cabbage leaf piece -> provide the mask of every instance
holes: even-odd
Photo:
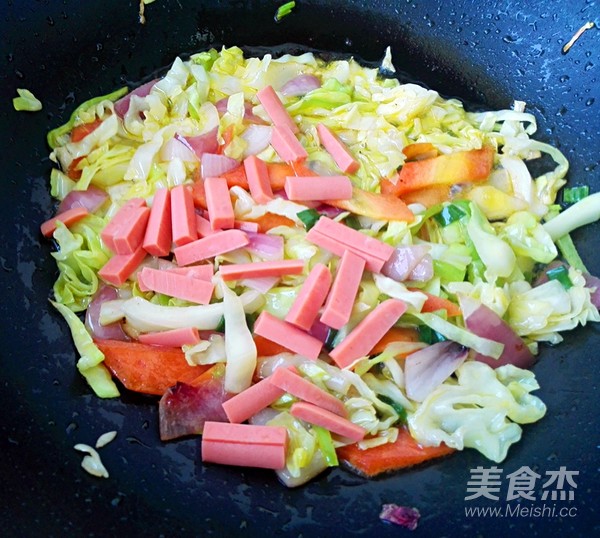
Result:
[[[530,392],[539,388],[533,372],[508,365],[494,369],[483,363],[469,360],[456,370],[457,380],[452,378],[441,385],[429,395],[409,419],[410,432],[417,441],[425,446],[439,446],[441,442],[460,451],[466,447],[475,448],[492,461],[499,462],[505,460],[509,446],[520,440],[522,431],[520,424],[532,423],[542,418],[547,410],[545,404]]]

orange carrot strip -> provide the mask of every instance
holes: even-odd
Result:
[[[408,161],[415,160],[419,160],[425,158],[429,158],[436,157],[438,153],[437,149],[430,143],[414,143],[408,145],[404,147],[402,151]]]
[[[365,450],[361,450],[356,444],[348,445],[337,449],[337,453],[340,460],[354,471],[363,476],[371,477],[384,473],[414,466],[428,460],[438,458],[451,453],[455,450],[442,444],[438,447],[423,447],[415,441],[407,430],[403,428],[399,432],[398,439],[393,443],[389,443]]]
[[[127,389],[147,394],[161,395],[170,387],[179,382],[189,382],[197,379],[209,366],[190,366],[186,361],[184,354],[181,349],[155,346],[134,342],[127,342],[112,340],[96,340],[95,343],[105,356],[104,363],[112,373]]]
[[[265,233],[274,228],[279,226],[283,226],[294,227],[295,225],[294,221],[284,216],[268,212],[263,215],[254,219],[245,219],[250,222],[254,222],[258,224],[260,234],[261,233]]]
[[[373,193],[354,187],[352,198],[347,200],[327,200],[325,203],[344,210],[349,211],[355,214],[377,219],[394,220],[400,220],[410,222],[414,221],[414,215],[402,200],[391,194]]]
[[[428,295],[421,312],[434,312],[442,309],[446,310],[449,317],[458,316],[462,314],[460,307],[451,301],[447,299],[431,294],[416,288],[407,288],[411,291],[419,292]]]
[[[418,342],[419,338],[417,330],[412,328],[406,328],[392,327],[375,345],[368,355],[376,355],[381,353],[384,351],[388,344],[395,342]]]
[[[80,141],[96,129],[101,124],[103,120],[97,119],[91,122],[78,125],[73,128],[70,135],[71,142],[78,142]]]

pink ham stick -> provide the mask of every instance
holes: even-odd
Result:
[[[148,267],[144,267],[137,277],[141,288],[200,304],[208,304],[212,296],[214,288],[214,284],[209,281],[193,278],[168,271],[164,271],[153,269]]]
[[[75,207],[70,209],[66,210],[46,221],[41,226],[41,233],[46,237],[52,236],[57,226],[58,221],[62,222],[67,227],[82,219],[89,214],[88,210],[82,207]]]
[[[345,245],[362,251],[369,255],[386,261],[391,257],[394,252],[394,247],[372,237],[368,236],[341,223],[333,220],[327,217],[321,217],[310,231],[314,230],[317,232],[335,239]]]
[[[281,345],[294,352],[313,360],[317,359],[321,350],[323,343],[319,340],[291,324],[277,318],[266,311],[263,311],[256,320],[254,327],[254,333],[265,338]]]
[[[239,230],[225,230],[213,234],[180,247],[175,248],[173,252],[178,265],[183,266],[187,265],[225,253],[246,246],[249,242],[247,235],[243,232]]]
[[[265,204],[273,198],[273,194],[269,178],[268,170],[264,161],[253,155],[251,155],[244,160],[244,166],[251,195],[258,204]]]
[[[228,465],[274,469],[281,469],[285,467],[287,440],[287,430],[283,427],[279,427],[239,424],[230,424],[222,422],[209,422],[205,423],[202,436],[202,461]]]
[[[345,251],[342,257],[330,292],[327,299],[320,321],[326,325],[338,330],[346,324],[349,320],[362,277],[365,266],[365,260],[359,256],[350,251]]]
[[[306,236],[309,241],[329,251],[338,256],[343,256],[344,252],[349,251],[364,259],[366,264],[366,269],[372,272],[380,273],[385,263],[385,261],[356,248],[345,245],[334,238],[324,235],[317,231],[313,227]]]
[[[122,226],[127,224],[135,211],[146,206],[146,202],[141,198],[133,198],[126,202],[116,213],[105,227],[101,233],[101,238],[107,248],[116,253],[116,249],[114,239],[119,233]]]
[[[266,87],[257,92],[257,97],[274,126],[287,126],[293,133],[297,133],[299,129],[289,114],[273,88],[270,86],[266,86]]]
[[[259,226],[257,222],[244,221],[240,221],[236,220],[234,224],[234,227],[245,232],[258,233],[259,231]]]
[[[187,267],[174,267],[163,269],[168,272],[184,275],[190,278],[194,278],[207,281],[211,281],[214,272],[212,264],[202,264],[202,265]]]
[[[340,416],[320,407],[309,403],[301,402],[297,402],[292,405],[290,411],[291,415],[304,421],[324,428],[334,433],[344,437],[354,442],[362,440],[367,433],[365,429]]]
[[[308,156],[307,152],[290,129],[286,126],[274,126],[272,131],[271,144],[279,156],[283,161],[292,162],[304,159]]]
[[[331,274],[328,268],[324,265],[319,263],[315,265],[310,272],[293,304],[284,320],[308,332],[318,315],[319,310],[326,298],[330,288],[332,280]]]
[[[339,200],[352,198],[352,182],[345,176],[286,176],[284,189],[288,198],[294,201],[308,201],[331,200],[337,199]]]
[[[360,165],[353,157],[343,142],[323,124],[317,124],[317,130],[321,143],[332,157],[338,166],[344,173],[353,174],[359,169]]]
[[[146,256],[146,251],[141,247],[132,254],[118,255],[113,256],[97,273],[104,281],[117,287],[122,286],[138,267],[142,262]]]
[[[223,403],[222,405],[228,420],[232,423],[242,423],[266,407],[270,405],[282,396],[286,392],[271,383],[267,377],[242,392],[237,394]]]
[[[176,246],[181,246],[189,243],[197,239],[197,225],[192,193],[185,185],[178,185],[171,190],[171,209],[172,239]]]
[[[258,262],[243,264],[233,264],[221,266],[219,270],[224,281],[236,280],[246,278],[278,277],[293,274],[302,274],[304,267],[304,260],[282,260]]]
[[[131,254],[141,246],[144,238],[150,213],[149,207],[142,207],[134,210],[130,213],[129,218],[127,222],[123,222],[118,231],[113,238],[114,248],[115,254]]]
[[[200,342],[200,338],[198,329],[190,327],[150,333],[142,334],[138,337],[139,341],[146,344],[170,347],[180,347],[184,345],[193,345]]]
[[[167,188],[157,190],[154,196],[147,227],[143,242],[143,248],[151,255],[160,257],[166,256],[170,253],[172,240],[171,215],[171,202],[170,193]]]
[[[209,236],[217,232],[217,230],[213,230],[210,221],[200,215],[196,215],[196,219],[197,229],[198,235],[200,238]]]
[[[332,395],[307,380],[285,368],[277,368],[272,375],[267,378],[275,386],[300,399],[327,410],[342,417],[346,417],[347,413],[343,403]]]
[[[218,177],[209,177],[204,180],[204,185],[206,196],[207,209],[209,214],[209,219],[213,230],[224,229],[230,229],[234,227],[235,219],[234,211],[226,179]]]
[[[349,368],[359,359],[367,355],[375,345],[399,319],[406,310],[406,304],[400,300],[394,299],[388,299],[380,304],[372,311],[348,334],[344,340],[333,349],[329,354],[340,368]]]

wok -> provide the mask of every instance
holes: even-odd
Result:
[[[598,326],[575,330],[559,348],[544,347],[535,370],[542,387],[538,393],[549,407],[545,419],[525,428],[523,441],[514,446],[503,464],[504,476],[525,465],[543,475],[562,466],[579,472],[574,500],[564,505],[578,508],[575,517],[469,517],[465,513],[469,469],[493,465],[472,449],[422,467],[367,482],[338,468],[301,489],[285,490],[270,472],[201,465],[198,439],[161,445],[157,431],[157,405],[125,393],[121,399],[102,401],[94,397],[74,367],[76,357],[66,327],[46,301],[56,275],[49,243],[40,239],[39,223],[51,216],[54,207],[47,190],[49,168],[44,133],[65,121],[76,104],[117,87],[149,78],[156,70],[171,63],[176,55],[223,44],[265,47],[296,43],[287,50],[322,49],[378,62],[386,46],[391,44],[396,68],[448,96],[459,96],[476,107],[507,108],[515,98],[526,101],[539,120],[538,137],[559,147],[571,161],[570,182],[600,190],[598,147],[600,143],[600,42],[597,28],[588,32],[564,55],[560,48],[582,24],[599,16],[595,0],[378,1],[300,0],[294,12],[277,25],[272,18],[279,2],[160,0],[146,7],[147,24],[139,25],[137,1],[8,0],[1,9],[1,125],[4,143],[0,158],[2,205],[1,245],[1,340],[0,531],[3,536],[125,535],[142,536],[364,535],[395,536],[407,531],[382,524],[377,518],[382,502],[416,506],[423,514],[416,536],[566,535],[583,536],[598,530],[598,356],[600,337]],[[106,480],[88,476],[79,466],[82,457],[71,448],[76,442],[93,443],[102,432],[118,429],[118,438],[101,452],[111,477]],[[588,267],[600,272],[599,226],[595,224],[572,234]],[[43,113],[17,113],[9,106],[18,86],[30,89],[45,103]],[[505,507],[503,498],[478,504]]]

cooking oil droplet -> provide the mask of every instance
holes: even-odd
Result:
[[[568,75],[562,75],[559,79],[560,82],[563,83],[567,82],[570,78]]]
[[[590,106],[594,104],[595,100],[594,98],[589,98],[585,103],[586,106]]]

